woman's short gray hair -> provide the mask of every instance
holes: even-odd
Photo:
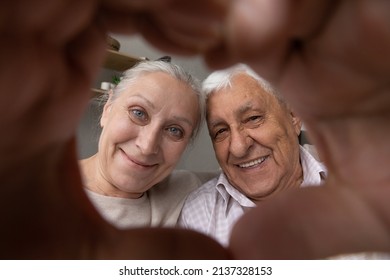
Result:
[[[200,116],[192,135],[192,140],[196,137],[200,129],[203,122],[204,116],[204,101],[201,95],[201,86],[199,80],[186,71],[181,67],[175,64],[169,62],[158,60],[160,61],[143,61],[139,63],[133,67],[125,71],[122,76],[120,81],[116,87],[112,91],[112,95],[110,100],[106,98],[105,102],[112,102],[123,92],[136,82],[138,78],[145,74],[157,72],[161,72],[165,73],[178,80],[183,82],[191,87],[194,92],[197,96],[198,102],[198,107],[200,111]]]
[[[275,96],[280,102],[284,104],[284,100],[282,97],[270,83],[261,77],[247,65],[241,63],[233,66],[229,68],[223,70],[219,70],[212,73],[203,81],[202,86],[202,92],[204,104],[211,94],[224,88],[231,87],[232,78],[241,73],[245,73],[257,81],[263,90]]]

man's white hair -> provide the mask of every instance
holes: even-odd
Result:
[[[229,68],[223,70],[219,70],[212,73],[203,81],[202,86],[202,94],[205,101],[208,99],[211,94],[222,89],[226,88],[231,87],[231,81],[236,75],[244,73],[256,80],[261,88],[265,91],[275,96],[280,102],[285,103],[282,97],[270,83],[260,76],[247,65],[241,63],[233,66]]]

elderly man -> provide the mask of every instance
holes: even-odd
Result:
[[[113,0],[68,1],[60,0],[15,0],[0,1],[1,65],[2,96],[0,126],[4,135],[0,142],[1,213],[0,252],[3,259],[42,259],[107,258],[140,259],[226,257],[267,259],[282,258],[317,259],[339,254],[369,251],[390,252],[390,210],[388,201],[390,196],[390,145],[390,82],[390,1],[377,0],[343,1],[284,1],[156,0],[133,1]],[[83,193],[77,162],[74,135],[79,119],[89,99],[89,88],[105,55],[105,31],[117,33],[140,32],[157,47],[182,54],[202,52],[210,66],[221,67],[240,61],[246,62],[283,91],[287,100],[302,117],[321,156],[330,171],[325,188],[311,188],[290,194],[284,193],[260,205],[241,219],[233,231],[228,252],[207,238],[192,231],[153,229],[118,231],[97,218]]]
[[[325,176],[325,168],[308,152],[299,145],[298,137],[301,129],[301,121],[271,86],[245,65],[240,64],[225,70],[214,72],[204,81],[203,86],[207,106],[206,108],[207,124],[217,159],[222,169],[221,174],[190,194],[186,201],[179,221],[182,226],[196,230],[216,238],[223,245],[228,245],[231,229],[238,218],[246,211],[262,201],[284,190],[308,186],[320,185]]]

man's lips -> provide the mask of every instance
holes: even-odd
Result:
[[[236,164],[237,167],[242,168],[252,168],[257,166],[264,162],[267,158],[269,156],[263,156],[265,157],[261,157],[257,159],[256,159],[246,162],[238,164]]]

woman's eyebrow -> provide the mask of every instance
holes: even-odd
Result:
[[[153,103],[145,97],[143,95],[139,94],[136,94],[132,95],[129,97],[130,99],[134,97],[140,98],[144,100],[147,104],[149,106],[153,109],[155,109],[155,107]]]
[[[173,119],[178,120],[176,121],[187,123],[189,126],[193,127],[194,125],[192,121],[187,118],[179,116],[174,116]]]
[[[191,127],[195,126],[194,125],[194,123],[190,120],[187,118],[179,116],[173,116],[173,119],[177,121],[186,123]],[[153,109],[155,109],[155,107],[153,103],[145,97],[143,95],[139,94],[135,94],[128,98],[130,98],[135,97],[143,99],[148,105],[149,106]]]

